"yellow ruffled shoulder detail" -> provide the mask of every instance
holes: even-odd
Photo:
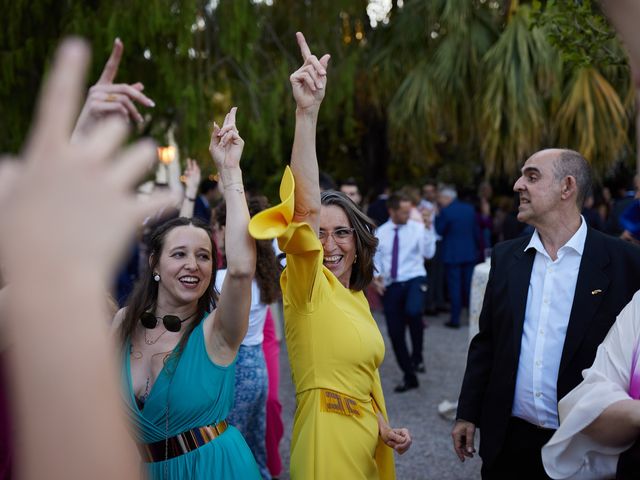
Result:
[[[295,181],[291,169],[287,166],[282,178],[279,190],[279,194],[281,203],[260,212],[253,217],[249,224],[249,233],[254,238],[260,240],[277,238],[283,235],[289,227],[293,219],[295,204]]]

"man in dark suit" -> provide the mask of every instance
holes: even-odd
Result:
[[[480,318],[480,331],[470,344],[466,370],[459,399],[456,423],[452,432],[454,448],[461,460],[473,456],[475,427],[481,430],[480,452],[483,478],[548,478],[542,466],[540,450],[558,426],[557,402],[581,381],[581,371],[591,365],[598,347],[620,311],[640,287],[640,248],[588,228],[580,213],[583,202],[591,183],[590,167],[578,152],[554,149],[538,152],[527,160],[513,189],[520,195],[518,219],[535,227],[533,235],[504,242],[493,248],[490,274]]]
[[[194,199],[187,198],[195,202],[193,216],[200,219],[207,224],[211,224],[211,212],[220,198],[222,197],[218,189],[218,183],[214,180],[206,178],[201,181],[199,188],[199,195]]]
[[[457,193],[453,187],[442,187],[438,196],[438,203],[441,208],[439,213],[436,217],[435,224],[437,232],[441,237],[442,261],[445,267],[445,273],[451,304],[451,314],[449,322],[444,325],[451,328],[460,328],[460,315],[463,304],[468,306],[473,268],[478,254],[479,232],[474,207],[470,204],[457,200]]]

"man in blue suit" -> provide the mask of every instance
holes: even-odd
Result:
[[[460,328],[460,314],[463,303],[468,306],[472,274],[477,254],[479,242],[479,232],[473,205],[457,200],[457,192],[453,187],[447,186],[439,192],[438,202],[441,208],[435,222],[437,232],[442,238],[442,259],[445,266],[445,271],[451,304],[451,314],[450,321],[444,325],[451,328]]]
[[[195,202],[193,216],[202,220],[207,224],[211,224],[211,211],[216,205],[221,196],[219,191],[217,182],[206,177],[200,184],[199,189],[199,195],[193,199],[187,198]]]

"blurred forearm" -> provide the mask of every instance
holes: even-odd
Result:
[[[89,271],[65,271],[64,278],[60,278],[62,270],[55,269],[59,281],[43,280],[53,278],[42,271],[21,278],[12,283],[12,291],[7,310],[12,341],[11,358],[12,383],[16,408],[16,428],[19,443],[29,447],[19,449],[20,477],[30,479],[91,479],[138,478],[140,469],[135,447],[128,433],[121,405],[114,349],[108,337],[104,285]]]

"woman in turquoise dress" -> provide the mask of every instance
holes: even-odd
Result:
[[[118,312],[114,321],[122,343],[122,378],[127,410],[136,428],[136,439],[149,479],[216,479],[227,478],[260,479],[259,472],[251,452],[239,431],[226,421],[234,396],[235,361],[239,347],[247,331],[252,281],[255,268],[255,243],[247,233],[249,217],[239,164],[243,143],[235,126],[235,107],[226,116],[223,127],[214,126],[210,148],[223,185],[228,219],[225,233],[227,248],[227,274],[221,296],[217,299],[214,288],[216,256],[209,226],[196,219],[178,218],[159,225],[152,234],[149,247],[149,268],[135,288],[127,307]]]

